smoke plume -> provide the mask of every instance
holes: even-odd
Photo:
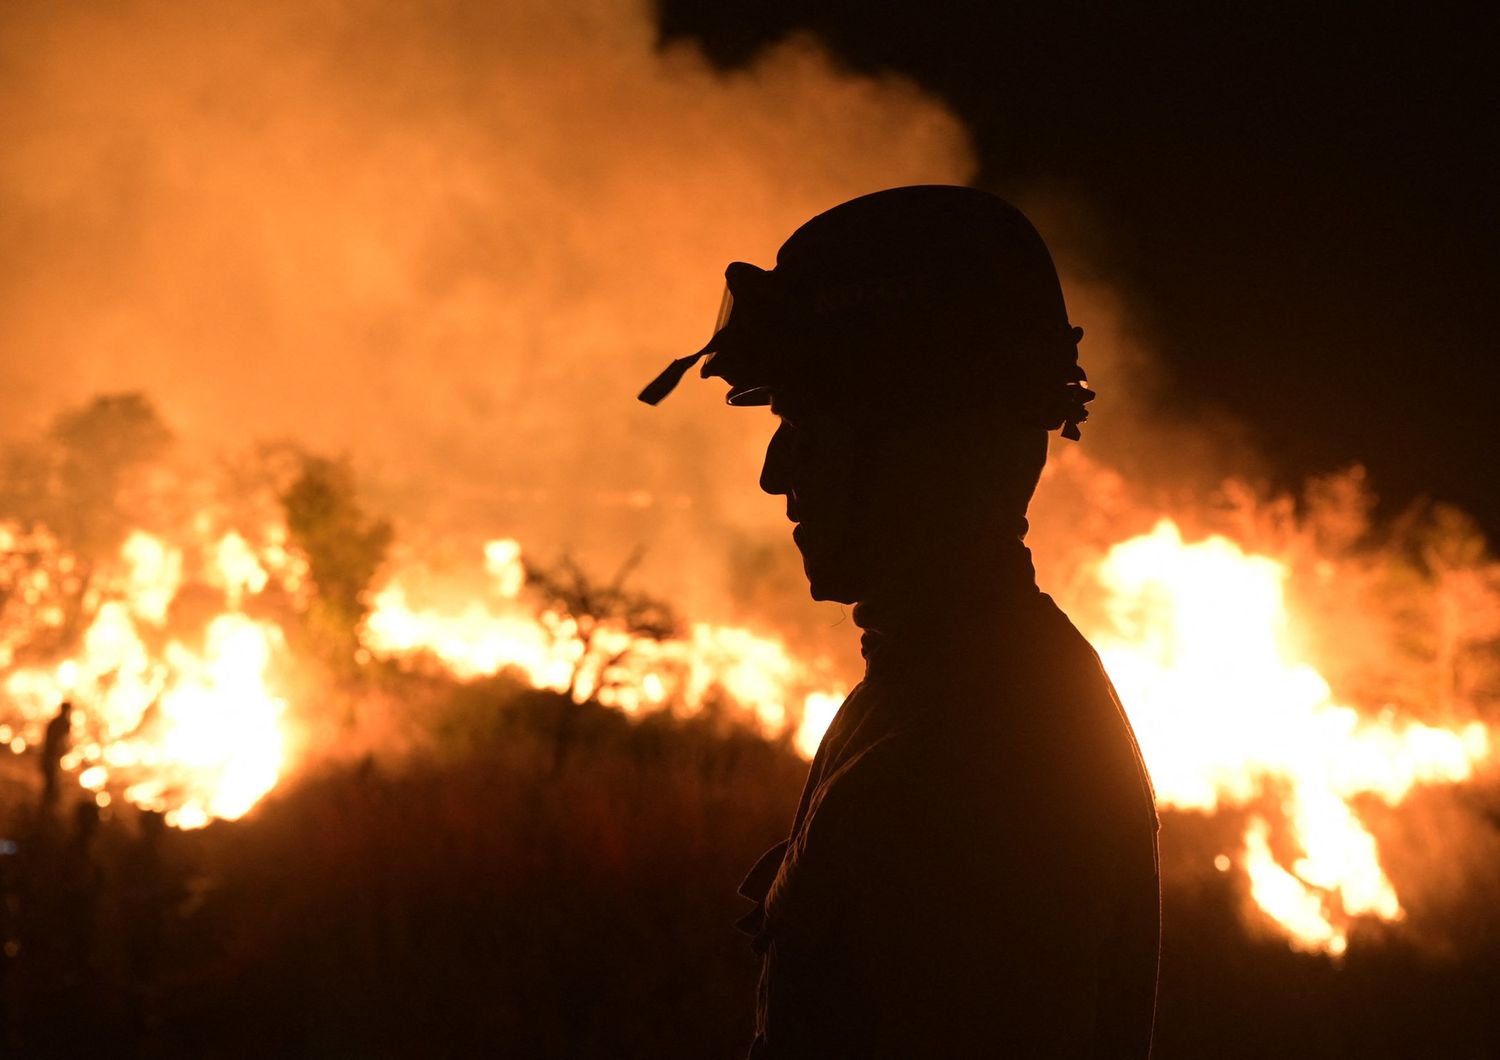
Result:
[[[773,525],[780,509],[751,486],[768,425],[762,415],[726,413],[716,388],[687,386],[659,411],[639,405],[633,395],[668,359],[698,347],[711,327],[726,261],[767,261],[792,227],[835,202],[888,185],[967,179],[974,167],[967,135],[956,119],[906,81],[846,74],[811,40],[787,40],[741,72],[717,73],[691,45],[660,48],[645,0],[523,0],[509,3],[237,2],[197,5],[139,2],[10,4],[0,16],[0,124],[8,147],[0,158],[0,416],[8,433],[26,432],[97,392],[143,390],[185,440],[223,448],[276,436],[352,457],[409,524],[462,521],[616,561],[636,541],[653,546],[646,568],[680,594],[717,577],[724,536]]]

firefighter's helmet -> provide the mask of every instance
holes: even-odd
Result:
[[[726,268],[726,291],[713,336],[699,352],[676,360],[640,393],[641,400],[655,406],[702,357],[702,375],[726,379],[731,405],[765,405],[778,393],[829,407],[883,413],[901,408],[943,412],[971,405],[996,410],[1075,439],[1092,396],[1076,358],[1082,331],[1069,323],[1055,266],[1038,232],[1018,209],[990,193],[958,186],[926,185],[889,189],[853,199],[810,219],[784,243],[771,270],[736,261]]]

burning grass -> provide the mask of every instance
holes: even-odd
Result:
[[[287,447],[266,447],[210,469],[174,464],[163,455],[165,433],[141,399],[115,396],[64,416],[46,438],[8,453],[0,480],[0,678],[13,777],[24,778],[60,698],[78,703],[63,767],[73,800],[105,810],[101,838],[71,838],[18,778],[8,798],[11,828],[32,860],[14,862],[16,1040],[50,1041],[49,1018],[91,1004],[47,956],[82,946],[65,903],[28,892],[46,870],[87,878],[89,987],[102,1028],[191,1054],[238,1037],[271,1011],[281,1052],[354,1042],[371,1054],[419,1052],[441,1022],[449,1042],[521,1042],[527,1055],[621,1055],[621,1041],[654,1056],[733,1052],[743,1038],[753,969],[731,933],[733,883],[748,862],[784,831],[803,769],[852,675],[794,651],[771,628],[691,622],[638,586],[632,561],[604,580],[567,558],[540,565],[512,538],[474,541],[469,561],[447,562],[410,550],[362,503],[348,467]],[[1499,943],[1488,895],[1500,894],[1489,724],[1499,695],[1500,575],[1473,532],[1441,509],[1376,532],[1356,476],[1320,484],[1297,506],[1230,488],[1213,505],[1150,505],[1073,455],[1053,465],[1038,514],[1042,578],[1099,648],[1141,737],[1164,812],[1168,955],[1163,1037],[1181,1055],[1200,1055],[1224,1024],[1182,1006],[1233,964],[1268,991],[1279,974],[1334,994],[1326,1011],[1388,993],[1397,967],[1438,998],[1461,967],[1492,984]],[[164,814],[180,887],[152,900],[163,936],[145,948],[129,925],[138,810]],[[1462,1004],[1445,1038],[1465,1049],[1484,1038]],[[1396,1007],[1381,1025],[1403,1042],[1419,1021]],[[678,1013],[671,1026],[645,1026],[642,1012]],[[1328,1043],[1378,1042],[1348,1027]],[[1272,1021],[1249,1036],[1273,1052]],[[56,987],[42,1002],[17,983]]]
[[[19,955],[8,964],[9,1042],[34,1054],[78,1055],[96,1042],[165,1056],[460,1055],[503,1048],[506,1055],[618,1058],[736,1056],[747,1041],[756,962],[731,922],[744,910],[727,883],[786,829],[805,766],[798,754],[725,718],[639,719],[500,677],[465,683],[379,668],[361,678],[426,719],[434,736],[423,753],[331,763],[278,788],[246,819],[162,834],[154,893],[131,889],[140,823],[124,808],[106,823],[93,848],[96,884],[38,904]],[[1500,983],[1500,928],[1470,879],[1466,899],[1447,913],[1465,917],[1465,939],[1450,953],[1432,954],[1410,937],[1366,927],[1340,963],[1290,950],[1280,936],[1243,930],[1244,879],[1212,869],[1208,853],[1235,842],[1246,815],[1230,810],[1217,815],[1167,812],[1163,835],[1167,922],[1159,1056],[1486,1055],[1496,1047],[1490,1000]],[[93,954],[83,981],[54,983],[52,953],[70,947]],[[152,950],[136,954],[127,916],[155,904],[160,919]],[[1455,825],[1467,812],[1452,790],[1432,789],[1426,810]],[[1493,836],[1487,849],[1468,851],[1469,871],[1500,853]],[[58,927],[90,912],[91,935]]]

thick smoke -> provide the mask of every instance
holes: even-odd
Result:
[[[669,358],[697,348],[711,327],[727,260],[769,261],[785,234],[813,213],[859,193],[901,183],[966,180],[974,167],[966,132],[952,116],[905,81],[845,74],[811,41],[789,40],[738,73],[717,73],[691,45],[659,49],[646,0],[244,3],[11,3],[0,16],[0,118],[7,147],[0,159],[0,342],[0,413],[9,432],[27,431],[98,392],[144,390],[185,440],[223,448],[277,436],[351,456],[408,525],[463,522],[615,563],[638,541],[652,545],[646,569],[677,596],[721,580],[726,539],[760,534],[780,513],[751,487],[768,425],[761,413],[727,414],[717,387],[687,386],[659,411],[637,404],[633,395]]]
[[[671,358],[698,347],[711,329],[726,261],[770,262],[780,241],[805,218],[851,196],[890,185],[971,178],[974,155],[962,124],[909,82],[844,72],[810,39],[789,39],[735,73],[718,72],[688,43],[660,49],[647,0],[463,0],[434,4],[286,0],[195,5],[137,2],[8,4],[0,13],[0,308],[0,433],[24,434],[100,392],[144,391],[187,444],[224,450],[275,437],[351,458],[407,542],[463,534],[517,536],[534,556],[569,550],[602,574],[645,545],[641,577],[692,615],[726,620],[747,612],[806,632],[839,620],[837,608],[810,609],[777,503],[753,488],[770,419],[762,412],[725,410],[720,387],[691,379],[658,410],[639,405],[633,394]],[[1140,486],[1211,487],[1231,463],[1203,450],[1234,435],[1172,405],[1114,295],[1086,270],[1093,230],[1086,211],[1039,188],[1025,205],[1059,253],[1074,321],[1087,329],[1081,357],[1101,395],[1081,448],[1066,443],[1033,519],[1044,581],[1099,513],[1091,460],[1101,454]]]

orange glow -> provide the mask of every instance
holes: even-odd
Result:
[[[1465,781],[1489,751],[1489,734],[1480,722],[1444,729],[1383,714],[1371,718],[1337,701],[1323,676],[1292,649],[1284,592],[1287,569],[1270,557],[1251,555],[1223,536],[1187,543],[1174,522],[1164,519],[1149,533],[1114,545],[1097,569],[1098,583],[1106,595],[1108,623],[1088,631],[1118,689],[1136,730],[1163,807],[1205,811],[1248,806],[1270,796],[1278,810],[1274,821],[1252,814],[1238,861],[1248,873],[1253,900],[1302,948],[1337,955],[1346,948],[1349,926],[1358,915],[1393,921],[1404,915],[1398,897],[1380,862],[1377,843],[1353,809],[1355,797],[1370,794],[1390,804],[1399,803],[1415,785]],[[1300,852],[1289,865],[1273,856],[1269,838],[1279,829]]]
[[[173,635],[169,615],[185,579],[184,553],[159,538],[135,530],[122,545],[117,566],[104,572],[83,602],[93,611],[77,649],[47,665],[12,667],[0,686],[19,718],[13,718],[35,741],[63,698],[74,701],[73,746],[60,765],[78,771],[77,782],[104,806],[111,800],[107,788],[118,788],[131,804],[163,812],[170,824],[197,828],[216,818],[232,819],[243,815],[276,784],[285,761],[284,703],[267,684],[273,657],[284,651],[280,628],[234,610],[245,596],[264,587],[267,575],[243,538],[229,533],[206,549],[210,565],[202,580],[223,587],[227,608],[209,620],[196,647]],[[26,750],[26,738],[15,734],[9,745],[16,754]]]
[[[419,607],[411,602],[412,593],[399,575],[377,593],[361,637],[365,648],[386,657],[430,656],[457,676],[467,678],[514,668],[535,687],[570,692],[578,703],[591,699],[629,714],[665,708],[692,717],[714,699],[723,700],[766,737],[791,736],[799,750],[810,755],[844,693],[820,681],[776,638],[735,627],[696,623],[682,636],[658,640],[607,622],[593,630],[587,646],[574,617],[537,608],[519,599],[525,576],[520,546],[510,539],[490,541],[484,550],[490,593]]]
[[[1088,573],[1103,608],[1087,634],[1098,650],[1134,723],[1164,810],[1247,812],[1241,846],[1213,858],[1216,870],[1243,872],[1253,904],[1299,949],[1339,956],[1358,917],[1397,922],[1405,914],[1376,840],[1355,809],[1360,797],[1398,804],[1418,785],[1465,782],[1490,751],[1490,735],[1480,722],[1441,727],[1339,702],[1325,677],[1299,652],[1285,594],[1288,566],[1219,535],[1187,542],[1174,522],[1165,518],[1146,534],[1113,544]],[[286,545],[285,527],[268,528],[255,544],[241,533],[208,534],[190,550],[136,530],[81,596],[88,617],[75,648],[42,664],[28,662],[29,638],[59,628],[70,562],[49,538],[0,525],[1,543],[47,557],[32,573],[9,572],[27,591],[13,595],[0,634],[0,691],[10,706],[0,736],[17,754],[35,746],[61,698],[75,701],[74,745],[61,764],[101,807],[118,798],[163,812],[179,828],[242,816],[276,785],[289,766],[287,705],[273,676],[293,664],[279,624],[248,612],[273,587],[295,602],[308,592],[307,564]],[[734,626],[695,622],[660,640],[608,618],[590,625],[530,596],[520,543],[500,538],[483,546],[483,579],[437,592],[417,564],[397,565],[372,595],[356,659],[422,660],[461,681],[510,669],[530,684],[635,715],[663,711],[687,719],[712,707],[811,758],[845,693],[828,664],[810,665],[775,635]],[[191,586],[214,588],[218,609],[180,630],[179,602]]]

